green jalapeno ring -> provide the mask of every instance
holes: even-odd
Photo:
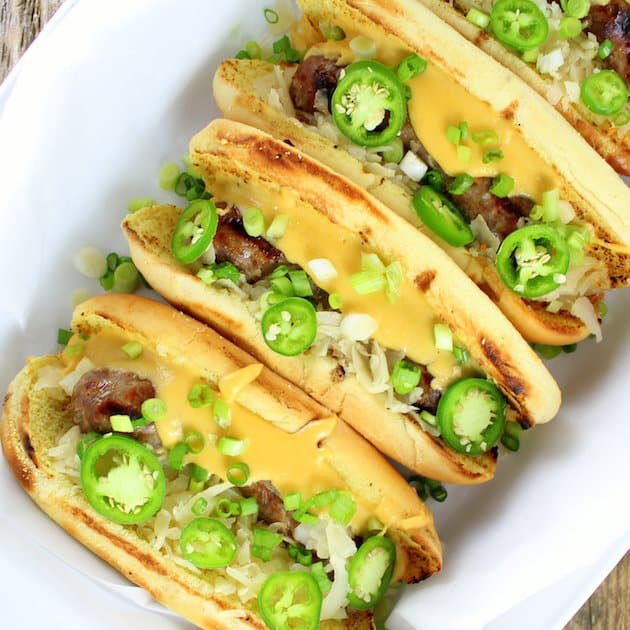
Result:
[[[87,501],[98,513],[112,521],[124,525],[144,523],[160,510],[165,494],[166,481],[163,469],[158,459],[149,449],[133,439],[121,435],[113,434],[98,439],[90,444],[82,455],[80,476],[82,488]]]
[[[336,125],[343,134],[358,145],[369,147],[384,146],[398,135],[405,121],[407,110],[405,91],[394,73],[381,63],[369,59],[353,63],[346,68],[344,76],[338,83],[333,93],[331,101],[332,116]]]
[[[316,630],[319,626],[322,602],[322,595],[319,585],[311,573],[301,572],[282,571],[273,574],[265,580],[259,592],[257,601],[260,614],[265,622],[271,630],[285,630],[289,628],[300,628],[300,630]]]
[[[416,193],[413,199],[413,204],[416,212],[425,225],[451,245],[457,247],[466,245],[474,241],[474,236],[468,223],[459,209],[447,196],[428,185],[423,185]]]
[[[359,610],[367,610],[375,606],[383,597],[391,581],[396,562],[396,547],[391,539],[380,535],[375,535],[364,541],[356,553],[351,559],[348,568],[348,579],[351,590],[348,594],[348,600],[351,606]]]
[[[566,241],[558,231],[547,225],[534,224],[523,227],[509,234],[502,242],[497,253],[495,264],[499,275],[506,286],[523,297],[530,298],[545,296],[559,286],[558,276],[562,276],[567,272],[570,262],[570,250]]]
[[[625,82],[619,74],[613,70],[604,70],[592,74],[583,81],[580,92],[582,102],[594,113],[602,115],[612,115],[618,113],[624,106],[628,100],[629,92]]]
[[[208,200],[197,199],[191,202],[189,206],[182,212],[176,224],[171,241],[171,250],[176,259],[180,262],[186,264],[192,263],[200,257],[210,245],[217,229],[218,223],[218,218],[215,204]]]
[[[436,414],[438,426],[442,437],[456,451],[471,455],[480,455],[491,449],[502,435],[506,421],[505,413],[506,403],[505,398],[494,384],[482,378],[464,378],[449,386],[440,399]]]
[[[189,522],[184,528],[180,537],[180,548],[184,557],[197,567],[205,569],[224,567],[230,564],[234,558],[237,550],[236,536],[220,521],[209,517],[198,517]]]
[[[549,25],[545,16],[535,3],[530,0],[498,0],[492,8],[490,15],[490,22],[493,33],[499,41],[522,52],[539,46],[545,42],[549,34]]]
[[[294,356],[305,352],[315,340],[317,332],[317,318],[315,308],[308,300],[298,297],[290,297],[271,306],[264,312],[261,323],[263,337],[267,345],[274,351],[285,356]]]

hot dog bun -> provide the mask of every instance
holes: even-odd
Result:
[[[377,43],[376,57],[390,64],[415,51],[448,75],[452,81],[493,108],[498,119],[510,120],[527,145],[555,174],[560,196],[572,205],[579,220],[593,228],[594,237],[585,252],[595,259],[601,270],[590,289],[593,294],[627,284],[630,276],[630,220],[625,209],[630,207],[630,190],[550,105],[502,66],[489,58],[445,24],[421,3],[407,1],[366,3],[312,2],[300,2],[313,33],[318,33],[317,24],[335,24],[344,29],[348,38],[361,32]],[[551,313],[523,299],[503,285],[493,265],[446,243],[422,224],[412,205],[413,193],[359,159],[329,137],[296,119],[287,88],[294,66],[277,67],[261,60],[225,60],[218,68],[213,84],[216,103],[225,116],[260,128],[292,144],[358,184],[437,242],[490,295],[516,327],[531,342],[562,345],[582,341],[591,331],[582,320],[565,309]],[[320,45],[320,51],[334,50],[335,41]]]
[[[265,628],[253,601],[244,604],[234,595],[221,594],[213,571],[194,572],[160,552],[139,534],[139,527],[118,525],[106,519],[89,506],[76,480],[59,471],[51,451],[72,425],[59,389],[41,383],[43,371],[59,365],[59,357],[46,356],[30,360],[10,385],[5,401],[0,433],[4,454],[19,483],[45,512],[79,541],[153,596],[158,601],[202,628]],[[156,353],[164,370],[190,369],[215,385],[223,377],[255,362],[252,358],[207,327],[163,304],[137,296],[113,295],[94,297],[76,308],[72,327],[84,337],[124,339],[141,343],[145,353]],[[418,582],[441,568],[441,550],[431,514],[403,478],[366,442],[342,422],[335,418],[332,429],[321,446],[326,460],[356,499],[388,521],[387,532],[397,545],[396,580]],[[265,367],[256,380],[243,388],[237,396],[240,405],[289,433],[330,416],[330,412]],[[352,612],[347,620],[322,622],[323,628],[371,628],[371,613]],[[305,461],[304,468],[292,474],[307,478],[310,473]]]
[[[303,221],[312,216],[331,230],[339,228],[360,235],[363,245],[386,260],[397,259],[436,314],[448,324],[488,376],[498,384],[522,421],[531,424],[549,421],[558,409],[560,396],[557,386],[538,358],[499,311],[442,250],[421,234],[407,229],[407,224],[382,204],[324,166],[262,132],[233,122],[218,119],[191,140],[191,159],[218,200],[280,208],[292,208]],[[455,452],[423,430],[415,420],[403,413],[387,411],[382,395],[369,394],[352,373],[345,376],[332,356],[316,356],[307,352],[297,357],[284,357],[274,352],[264,343],[258,322],[241,298],[203,283],[183,265],[177,263],[170,249],[170,237],[180,212],[171,206],[149,207],[127,217],[122,225],[135,263],[154,289],[180,308],[213,325],[252,354],[335,411],[383,451],[424,476],[456,483],[477,483],[488,479],[494,474],[495,458],[491,452],[477,458]],[[304,237],[304,243],[335,242],[338,236]],[[410,318],[408,340],[416,333]],[[313,255],[325,255],[316,246]]]

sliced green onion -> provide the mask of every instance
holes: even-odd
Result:
[[[164,190],[174,190],[178,180],[180,172],[179,166],[175,163],[171,162],[166,164],[161,168],[159,176],[159,185]]]
[[[400,395],[406,395],[415,389],[419,384],[421,376],[421,368],[407,360],[401,359],[395,364],[391,374],[391,382],[395,392]]]
[[[477,144],[481,146],[486,146],[498,142],[499,138],[496,132],[490,130],[488,131],[481,131],[472,133],[471,137],[473,141]]]
[[[461,129],[457,126],[453,125],[449,125],[447,129],[447,133],[446,134],[447,140],[453,144],[458,145],[460,141],[461,137]]]
[[[609,57],[612,53],[614,49],[614,44],[610,39],[606,38],[601,43],[598,49],[598,57],[603,60]]]
[[[403,59],[398,66],[397,73],[398,80],[402,83],[404,83],[424,72],[428,66],[426,59],[423,58],[416,54],[412,54]]]
[[[294,296],[294,289],[292,283],[288,277],[284,276],[284,277],[275,278],[271,279],[270,284],[272,289],[275,293],[286,297],[290,297]]]
[[[248,497],[240,500],[240,516],[247,516],[256,515],[258,512],[258,504],[255,497]]]
[[[57,344],[66,346],[72,337],[74,333],[70,330],[59,328],[57,334]]]
[[[467,362],[469,358],[469,354],[466,348],[459,346],[455,345],[453,348],[453,354],[455,358],[458,363],[463,364]]]
[[[185,456],[190,452],[189,446],[185,442],[180,442],[173,447],[169,453],[168,458],[168,463],[171,468],[178,471],[182,470],[184,465],[183,461]]]
[[[346,35],[342,28],[335,24],[329,22],[323,21],[319,23],[319,29],[321,33],[326,40],[340,41],[345,39]]]
[[[319,561],[311,565],[311,574],[315,579],[323,595],[324,595],[330,590],[332,586],[332,582],[328,577],[325,570],[322,562]]]
[[[74,357],[79,355],[84,352],[84,344],[80,343],[73,343],[66,346],[63,352],[66,356],[70,357]]]
[[[581,19],[587,16],[590,10],[590,0],[561,0],[561,7],[566,13],[568,15],[575,18]]]
[[[362,252],[361,257],[361,265],[363,271],[371,271],[375,272],[384,273],[386,268],[384,264],[376,253],[368,253]]]
[[[313,295],[313,293],[309,278],[305,271],[301,270],[293,270],[288,272],[288,275],[293,288],[294,295],[301,297],[308,297]]]
[[[261,559],[264,561],[269,561],[272,556],[273,549],[277,547],[282,541],[282,535],[259,527],[255,527],[254,530],[253,542],[251,550],[252,555]]]
[[[467,140],[469,136],[469,126],[467,122],[465,121],[461,121],[458,126],[460,130],[461,134],[461,140]]]
[[[231,465],[228,469],[226,475],[228,482],[238,487],[244,486],[248,483],[250,474],[249,466],[243,462],[238,462]]]
[[[210,477],[210,472],[203,467],[195,463],[191,464],[191,477],[196,481],[205,483]]]
[[[451,330],[448,325],[442,323],[434,324],[434,339],[435,347],[439,350],[453,351],[453,335]]]
[[[300,508],[302,501],[301,492],[294,492],[286,495],[283,499],[284,506],[287,511],[294,511]]]
[[[166,416],[167,408],[165,402],[159,398],[149,398],[144,401],[141,406],[141,410],[142,416],[150,422],[155,422],[161,420]]]
[[[137,359],[142,354],[143,350],[143,346],[138,342],[133,341],[131,342],[125,343],[122,347],[123,352],[131,359]]]
[[[106,257],[107,267],[109,271],[114,271],[121,261],[119,255],[114,252],[110,252]]]
[[[404,153],[404,146],[401,138],[397,136],[384,146],[381,152],[384,163],[398,163],[402,160]]]
[[[317,524],[318,520],[317,516],[305,511],[297,510],[294,515],[295,520],[299,522],[312,525]]]
[[[376,44],[374,40],[364,35],[357,35],[350,40],[349,47],[356,57],[363,59],[368,59],[373,58],[376,53]]]
[[[529,63],[535,63],[537,60],[540,53],[539,47],[535,47],[526,50],[521,53],[521,57],[524,62]]]
[[[184,437],[184,443],[189,447],[190,453],[197,454],[201,452],[204,448],[205,442],[203,435],[198,431],[189,431]]]
[[[501,438],[501,443],[509,450],[514,451],[518,451],[520,447],[520,436],[523,431],[522,427],[516,422],[508,421],[505,426],[503,434]]]
[[[437,426],[437,420],[434,414],[432,414],[429,412],[425,410],[424,410],[420,412],[420,416],[423,421],[432,426]]]
[[[557,357],[561,352],[561,346],[555,346],[535,343],[531,345],[539,355],[545,359],[551,359]]]
[[[436,481],[425,477],[425,482],[431,496],[435,500],[439,502],[443,502],[447,499],[448,494],[446,490],[439,481]]]
[[[470,163],[472,160],[472,151],[469,146],[463,145],[457,145],[457,156],[459,161],[466,163]]]
[[[123,262],[115,269],[113,277],[113,291],[121,293],[133,293],[139,285],[140,275],[135,265],[131,262]]]
[[[598,311],[601,318],[605,317],[608,313],[608,307],[606,303],[602,300],[598,300],[597,305]]]
[[[228,261],[223,261],[225,262],[216,263],[211,266],[212,273],[215,279],[227,279],[235,283],[237,283],[240,277],[240,273],[237,267],[232,263]]]
[[[114,280],[114,276],[113,271],[109,270],[98,280],[100,284],[104,291],[109,291],[113,288]]]
[[[238,60],[247,59],[251,59],[251,57],[247,51],[243,49],[242,49],[235,54],[235,59],[240,59]]]
[[[558,188],[543,192],[542,197],[542,218],[544,222],[549,223],[558,220],[558,213],[559,191]]]
[[[488,25],[490,21],[490,16],[474,7],[471,7],[467,13],[466,16],[469,22],[482,29],[485,29]]]
[[[245,49],[251,59],[261,59],[263,51],[259,43],[253,40],[249,40],[245,45]]]
[[[513,189],[515,184],[514,179],[510,176],[501,172],[499,175],[494,178],[490,191],[493,195],[499,198],[503,198],[508,196]]]
[[[192,513],[196,516],[199,516],[203,514],[207,508],[209,502],[203,497],[201,497],[196,500],[191,509]]]
[[[231,425],[231,411],[227,402],[222,399],[218,398],[214,403],[213,412],[214,420],[218,426],[224,429]]]
[[[243,454],[247,450],[248,444],[248,440],[238,439],[225,436],[221,436],[217,443],[217,450],[222,454],[226,456],[238,456]]]
[[[280,265],[274,269],[270,275],[270,279],[273,279],[282,277],[287,275],[289,270],[287,266],[285,265]]]
[[[213,284],[217,280],[211,267],[203,267],[197,271],[196,276],[205,284],[209,286]]]
[[[349,275],[348,280],[353,289],[360,295],[364,295],[376,292],[382,290],[386,287],[386,278],[382,272],[374,271],[363,271]]]
[[[214,510],[215,515],[219,518],[228,518],[232,516],[237,516],[239,513],[239,504],[226,498],[222,498],[217,501]]]
[[[289,221],[289,215],[280,214],[275,216],[266,232],[266,238],[270,240],[276,240],[281,238],[285,233],[287,229]]]
[[[264,17],[266,21],[270,24],[274,24],[278,23],[279,19],[279,17],[278,13],[274,10],[269,8],[265,8],[264,11]]]
[[[250,208],[243,213],[243,226],[246,232],[249,236],[256,237],[261,236],[263,233],[265,228],[264,221],[264,216],[262,212],[259,208]]]
[[[558,34],[561,39],[571,39],[579,35],[582,31],[583,27],[579,19],[575,17],[565,17],[560,20],[558,30]]]
[[[85,452],[90,445],[102,437],[102,435],[94,431],[91,431],[84,435],[77,445],[76,452],[79,458],[81,460]]]
[[[127,433],[133,433],[133,427],[130,416],[125,414],[116,414],[109,417],[110,421],[113,431]]]
[[[385,290],[387,299],[391,303],[395,303],[399,297],[400,293],[400,286],[404,277],[402,266],[398,261],[394,261],[387,266],[385,270],[385,274],[386,286]]]
[[[151,206],[156,204],[156,200],[152,198],[137,197],[139,198],[134,198],[129,201],[127,208],[130,213],[134,213],[141,209],[145,207]]]
[[[442,173],[436,170],[430,169],[426,174],[422,180],[422,182],[428,185],[436,190],[440,191],[444,189],[443,177]]]
[[[201,481],[196,480],[192,477],[189,479],[188,490],[194,494],[197,494],[205,489],[205,483]]]
[[[474,178],[467,173],[463,173],[456,176],[449,187],[448,192],[455,195],[460,195],[467,191],[471,187],[474,182]]]
[[[214,395],[210,387],[206,383],[201,383],[193,386],[189,392],[187,397],[190,405],[194,408],[205,408],[211,406],[214,401]]]
[[[328,301],[329,305],[332,309],[337,310],[341,309],[343,303],[343,299],[339,293],[334,292],[328,295]]]
[[[302,545],[290,544],[288,550],[289,557],[295,560],[300,564],[304,566],[309,566],[312,564],[313,558],[312,552],[308,550],[304,547]]]
[[[504,158],[504,154],[502,150],[498,149],[491,149],[484,152],[482,159],[483,164],[502,160]]]
[[[338,498],[339,492],[335,487],[331,489],[327,490],[316,494],[307,501],[308,507],[315,507],[320,508],[325,507],[331,504]]]
[[[328,515],[343,526],[347,526],[352,521],[357,509],[357,504],[350,494],[346,492],[340,492],[332,504]]]

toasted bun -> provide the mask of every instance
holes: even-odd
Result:
[[[542,96],[546,98],[549,91],[549,85],[533,67],[525,62],[507,47],[474,25],[450,3],[442,0],[419,0],[428,8],[481,49],[516,74]],[[575,107],[564,108],[558,101],[556,108],[565,118],[610,165],[614,170],[626,176],[630,175],[630,134],[619,136],[615,127],[609,124],[599,127],[589,120]]]
[[[75,538],[134,582],[148,591],[155,599],[202,628],[251,628],[262,629],[266,627],[255,610],[246,610],[235,598],[214,593],[212,572],[207,570],[202,578],[159,553],[130,526],[118,525],[102,517],[91,508],[74,482],[54,469],[48,451],[72,425],[62,401],[49,390],[35,387],[39,369],[54,362],[56,357],[49,356],[30,360],[10,385],[5,401],[0,433],[5,457],[20,484],[43,510]],[[373,503],[381,502],[401,517],[388,531],[396,542],[398,554],[396,579],[409,582],[424,579],[441,568],[441,550],[431,514],[414,491],[381,455],[348,427],[339,421],[327,444],[332,454],[330,462],[342,477],[353,494]],[[226,374],[252,363],[253,359],[208,328],[167,306],[141,297],[110,294],[91,299],[77,307],[73,321],[73,329],[85,332],[107,330],[125,331],[129,338],[161,352],[176,364],[178,360],[199,367],[200,374],[207,374],[208,365],[216,375]],[[282,427],[301,426],[312,419],[330,416],[330,412],[310,399],[307,395],[265,368],[259,378],[244,390],[238,402]],[[322,628],[372,628],[371,615],[356,612],[346,621],[322,623]],[[195,344],[185,343],[194,337]]]
[[[541,362],[491,302],[439,248],[421,234],[407,230],[404,222],[373,198],[323,166],[261,132],[229,121],[216,121],[191,142],[191,157],[210,185],[231,182],[257,196],[257,190],[271,202],[281,203],[281,187],[292,190],[306,211],[319,213],[348,229],[365,234],[365,245],[385,258],[399,260],[435,309],[447,322],[490,377],[498,383],[524,422],[533,424],[550,420],[559,407],[560,392]],[[430,477],[454,483],[473,483],[487,480],[494,473],[495,461],[491,453],[479,458],[462,456],[424,432],[413,418],[386,410],[382,396],[367,393],[352,374],[340,379],[337,362],[330,357],[315,357],[307,353],[298,357],[284,357],[270,350],[263,339],[257,322],[240,298],[206,285],[175,260],[170,250],[170,237],[179,213],[174,207],[150,207],[126,218],[123,225],[134,261],[154,289],[174,304],[216,327],[270,367],[305,390],[340,415],[380,449],[413,470]]]
[[[527,98],[536,98],[527,87],[512,78],[506,91],[500,77],[507,82],[510,73],[476,50],[471,60],[458,48],[460,56],[450,56],[451,46],[440,38],[454,38],[456,45],[475,49],[442,24],[436,31],[431,20],[441,23],[432,15],[425,24],[425,8],[417,2],[411,8],[407,2],[398,13],[390,6],[392,15],[405,15],[401,11],[412,11],[410,20],[422,25],[413,31],[415,39],[407,29],[403,38],[391,35],[398,22],[383,8],[351,8],[352,3],[342,6],[333,2],[312,3],[304,2],[303,7],[314,26],[324,21],[340,24],[348,33],[363,32],[391,50],[415,50],[448,72],[453,79],[495,106],[498,115],[509,110],[527,142],[561,176],[563,197],[572,203],[581,219],[593,226],[597,237],[589,248],[590,255],[601,260],[608,270],[608,281],[598,286],[598,291],[627,284],[630,264],[630,220],[624,210],[630,203],[630,193],[616,175],[582,142],[577,134],[541,99],[533,106]],[[303,125],[294,118],[288,94],[280,98],[282,108],[268,97],[272,89],[283,95],[283,79],[279,78],[279,69],[264,61],[252,60],[226,60],[219,65],[213,84],[215,98],[220,109],[226,117],[258,127],[300,149],[361,186],[441,245],[478,284],[492,289],[490,296],[528,341],[548,344],[563,345],[583,340],[590,332],[581,320],[565,311],[553,314],[526,302],[503,285],[493,265],[486,265],[447,244],[423,226],[413,208],[411,194],[388,179],[380,176],[331,140]],[[545,140],[550,134],[564,139],[548,153]],[[567,157],[574,155],[574,143],[578,148],[579,159],[569,165]],[[572,148],[563,155],[556,148],[566,146],[565,135]],[[461,73],[461,58],[470,61],[470,68]],[[522,112],[521,102],[533,107],[535,113]],[[489,64],[486,72],[479,72],[479,68]],[[582,169],[583,164],[592,165]]]

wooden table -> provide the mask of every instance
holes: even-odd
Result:
[[[35,37],[64,0],[0,0],[0,83]],[[611,574],[584,605],[564,630],[630,630],[630,553],[628,553]]]

